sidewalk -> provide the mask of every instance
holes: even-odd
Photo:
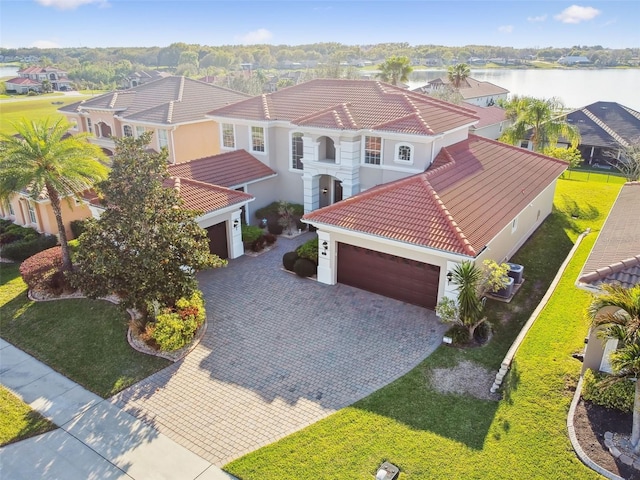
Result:
[[[11,390],[34,409],[60,427],[59,429],[0,448],[0,478],[32,480],[38,478],[72,480],[103,479],[144,480],[149,479],[230,480],[234,478],[139,420],[66,378],[0,338],[0,383]]]

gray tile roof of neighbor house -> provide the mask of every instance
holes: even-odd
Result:
[[[640,141],[640,112],[614,102],[607,102],[599,101],[571,112],[567,114],[567,122],[578,128],[581,136],[581,145],[605,147],[617,147],[621,145],[626,146],[631,143]]]

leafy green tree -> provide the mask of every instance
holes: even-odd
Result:
[[[88,142],[89,134],[67,135],[70,124],[63,119],[55,120],[29,121],[23,118],[22,122],[12,125],[19,135],[2,134],[0,142],[0,199],[7,200],[17,191],[28,190],[32,198],[36,199],[44,190],[49,198],[56,220],[62,252],[62,269],[71,271],[72,267],[64,222],[62,216],[61,202],[64,197],[70,206],[72,197],[80,198],[82,193],[107,176],[108,169],[105,165],[107,160],[101,148]]]
[[[459,89],[460,87],[466,80],[471,74],[469,66],[465,63],[457,63],[459,64],[448,66],[448,78],[451,83],[455,89]]]
[[[569,164],[569,168],[574,168],[578,166],[583,160],[582,156],[580,152],[577,148],[573,147],[566,148],[560,147],[547,147],[541,152],[545,155],[565,161]]]
[[[185,209],[178,192],[171,184],[167,170],[167,152],[156,153],[147,148],[152,134],[148,132],[136,139],[129,137],[117,139],[113,165],[109,178],[98,186],[104,197],[105,210],[98,220],[88,221],[85,232],[81,235],[76,260],[78,267],[72,281],[92,298],[104,296],[116,292],[120,295],[122,307],[136,309],[145,315],[152,310],[150,305],[173,306],[181,297],[190,298],[197,289],[196,272],[205,268],[225,265],[226,261],[210,254],[206,232],[194,221],[199,212]]]
[[[619,348],[611,354],[610,359],[613,375],[609,380],[603,384],[605,388],[609,385],[618,381],[629,378],[635,380],[635,389],[631,441],[635,454],[640,454],[640,383],[638,379],[640,375],[640,284],[628,289],[618,285],[612,285],[602,284],[603,293],[594,297],[588,309],[588,315],[594,328],[599,328],[598,334],[600,338],[618,340]]]
[[[53,87],[50,81],[51,80],[46,79],[42,81],[42,87],[43,93],[50,93],[53,91]]]
[[[541,99],[525,96],[521,97],[516,96],[510,101],[501,103],[508,118],[513,121],[512,126],[505,130],[500,138],[501,142],[517,145],[530,133],[530,139],[533,144],[534,151],[540,152],[549,147],[555,147],[561,137],[569,141],[572,147],[576,148],[580,141],[580,134],[576,127],[567,123],[563,114],[563,104],[557,98]]]
[[[609,161],[610,164],[621,172],[629,182],[640,181],[640,139],[636,139],[633,143],[626,145],[621,151],[619,158],[615,158],[613,154],[609,154],[611,158]]]
[[[396,85],[400,82],[407,82],[410,74],[413,70],[410,64],[409,58],[405,56],[392,56],[387,58],[385,62],[379,65],[380,72],[376,76],[385,82],[391,83],[392,85]]]

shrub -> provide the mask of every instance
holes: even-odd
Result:
[[[280,202],[276,201],[266,206],[256,210],[254,214],[257,219],[260,220],[271,217],[277,219],[278,217],[279,203]]]
[[[154,322],[148,325],[148,333],[163,351],[172,351],[182,348],[187,345],[192,341],[197,330],[202,324],[205,318],[205,314],[204,303],[200,292],[196,291],[193,296],[189,299],[182,298],[178,300],[173,308],[164,308],[161,313],[157,315]]]
[[[270,233],[267,233],[263,235],[263,237],[267,245],[271,245],[275,243],[277,239],[278,238],[274,235]]]
[[[242,225],[242,241],[251,244],[257,240],[263,235],[263,230],[256,226],[246,225]]]
[[[86,220],[74,220],[70,222],[70,227],[74,237],[75,238],[77,239],[85,230]]]
[[[294,271],[294,266],[295,262],[299,259],[298,254],[294,251],[290,251],[292,252],[288,252],[283,255],[283,265],[286,270],[290,271]]]
[[[274,235],[278,235],[282,234],[284,229],[283,225],[278,222],[278,220],[269,220],[267,224],[267,226],[268,232]]]
[[[33,239],[39,237],[40,235],[36,230],[30,227],[25,227],[15,224],[12,222],[8,221],[8,224],[4,224],[0,232],[0,245],[4,245],[25,239]]]
[[[491,337],[492,331],[492,326],[490,322],[484,321],[478,325],[474,331],[474,340],[480,344],[484,344],[488,342]]]
[[[0,252],[0,256],[15,261],[22,261],[42,251],[57,245],[58,242],[56,237],[52,235],[46,235],[33,238],[25,238],[3,246]]]
[[[317,273],[317,267],[315,263],[308,259],[304,258],[299,258],[294,262],[293,270],[298,276],[303,277],[311,277]]]
[[[302,221],[300,218],[296,218],[295,224],[296,222],[296,228],[301,231],[305,231],[307,228],[307,224],[303,222]]]
[[[633,411],[634,395],[635,385],[631,380],[627,379],[606,385],[602,383],[611,376],[600,372],[594,372],[588,368],[583,377],[583,383],[582,396],[584,400],[590,401],[597,405],[619,410],[629,413]]]
[[[468,329],[461,325],[454,325],[447,331],[445,335],[451,338],[453,345],[460,346],[467,345],[469,341],[469,333]]]
[[[261,251],[265,248],[266,241],[263,235],[261,237],[254,241],[251,246],[252,251],[257,252]]]
[[[297,248],[296,252],[297,252],[299,257],[307,259],[313,262],[317,265],[318,261],[318,239],[317,237],[313,239],[306,242]]]
[[[48,286],[52,276],[57,272],[59,272],[62,265],[62,251],[60,245],[38,253],[26,259],[20,266],[19,270],[22,278],[30,290],[37,288],[45,288]]]

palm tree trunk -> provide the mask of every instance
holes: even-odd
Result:
[[[640,381],[636,380],[635,390],[635,394],[633,412],[633,418],[631,440],[631,444],[633,448],[635,454],[640,454]]]
[[[60,199],[57,190],[48,183],[45,186],[49,196],[59,232],[59,237],[62,253],[62,271],[72,271],[72,265],[69,253],[68,244],[65,227],[63,222],[61,208]]]

